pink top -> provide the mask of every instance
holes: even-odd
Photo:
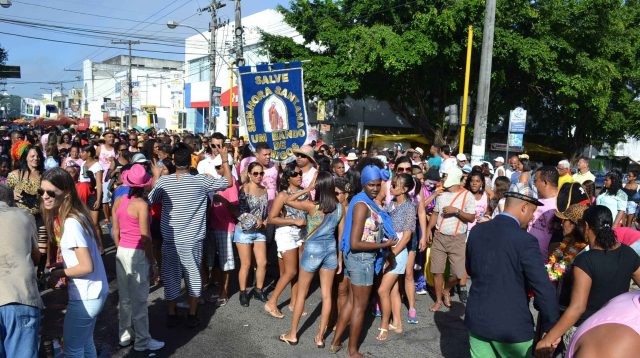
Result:
[[[475,226],[481,216],[486,215],[487,208],[488,204],[487,200],[487,196],[486,192],[484,192],[480,200],[476,200],[475,203],[475,212],[476,216],[474,221],[467,224],[468,232]]]
[[[109,158],[113,157],[114,159],[116,156],[115,148],[109,151],[106,148],[104,144],[100,146],[100,152],[98,160],[102,167],[105,172],[109,170],[110,166],[110,162]]]
[[[630,246],[640,240],[640,231],[633,228],[627,227],[615,227],[613,229],[619,242],[628,246]]]
[[[577,343],[582,335],[591,329],[604,324],[619,324],[624,325],[634,330],[640,335],[640,291],[636,291],[622,294],[612,299],[604,306],[579,326],[573,336],[565,357],[571,358],[574,356]]]
[[[210,227],[215,231],[234,232],[236,220],[229,210],[226,205],[216,201],[210,208]],[[231,205],[238,205],[239,201],[238,183],[233,179],[232,186],[222,191],[216,193],[231,203]]]
[[[124,248],[135,249],[143,249],[144,247],[142,241],[138,219],[131,216],[127,211],[129,205],[131,201],[127,194],[121,197],[120,204],[115,214],[118,220],[120,228],[120,237],[119,246]]]

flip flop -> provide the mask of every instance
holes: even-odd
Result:
[[[389,329],[393,331],[394,333],[398,334],[402,334],[403,332],[403,330],[401,328],[397,327],[394,325],[390,323],[389,325]]]
[[[292,314],[294,312],[294,308],[293,308],[290,306],[288,306],[288,308]],[[308,312],[304,311],[303,312],[301,316],[302,317],[304,317],[308,315]]]
[[[264,309],[265,311],[274,318],[282,319],[286,316],[283,313],[276,309],[272,309],[268,308],[265,304]]]
[[[388,330],[383,328],[378,328],[379,332],[380,333],[376,336],[376,340],[380,341],[384,341],[388,340]],[[382,335],[385,334],[387,335],[383,338]]]
[[[435,302],[437,303],[432,304],[429,309],[432,312],[437,312],[441,310],[442,304],[443,303]]]
[[[297,339],[296,341],[290,340],[286,338],[286,334],[283,334],[279,336],[279,340],[282,342],[286,343],[291,346],[294,346],[298,344],[298,343]]]

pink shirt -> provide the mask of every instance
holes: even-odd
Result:
[[[317,168],[312,167],[311,168],[308,172],[303,174],[302,177],[302,186],[303,188],[307,188],[311,183],[313,179],[317,172]],[[313,190],[309,193],[311,194],[311,198],[315,198],[315,190]]]
[[[541,254],[545,263],[549,256],[548,249],[552,234],[552,221],[555,216],[556,208],[556,197],[546,199],[537,199],[544,205],[537,207],[529,224],[527,231],[534,236],[538,240]]]
[[[214,230],[218,231],[233,232],[235,229],[236,220],[225,204],[217,202],[212,204],[210,208],[210,227]],[[238,205],[239,201],[238,185],[236,180],[233,180],[232,185],[223,191],[216,193],[226,199],[232,205]]]
[[[144,246],[141,240],[141,235],[138,218],[131,217],[127,211],[129,205],[132,200],[128,198],[128,194],[121,197],[120,204],[115,214],[118,220],[120,229],[120,237],[119,246],[124,248],[135,249],[144,249]]]
[[[474,221],[467,224],[468,226],[468,232],[475,226],[481,216],[486,214],[488,204],[487,203],[487,196],[486,192],[484,192],[480,200],[476,200],[475,205],[475,212],[476,216]]]
[[[624,325],[634,330],[640,335],[640,292],[636,291],[622,294],[612,299],[604,306],[579,326],[573,336],[565,357],[572,358],[575,353],[576,346],[581,336],[593,328],[606,324],[619,324]]]
[[[612,229],[615,233],[619,242],[628,246],[630,246],[639,240],[640,240],[640,231],[633,228],[627,227],[616,227]]]

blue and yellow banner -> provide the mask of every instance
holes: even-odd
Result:
[[[293,155],[293,150],[298,148],[304,144],[307,138],[307,129],[308,125],[305,104],[302,66],[300,62],[292,62],[288,64],[278,63],[267,65],[258,65],[255,69],[250,66],[239,67],[240,79],[241,105],[244,112],[245,123],[250,143],[254,148],[257,142],[267,142],[273,150],[272,159],[276,161],[282,161]]]

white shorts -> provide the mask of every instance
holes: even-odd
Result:
[[[296,249],[302,245],[303,241],[302,233],[302,229],[298,227],[294,226],[281,226],[276,228],[275,233],[275,239],[277,246],[277,250],[279,253],[291,250]]]

